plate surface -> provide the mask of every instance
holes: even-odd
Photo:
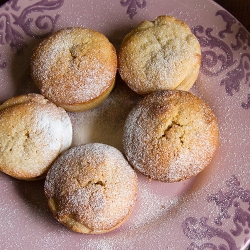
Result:
[[[250,241],[250,186],[249,182],[250,168],[250,34],[234,17],[212,1],[206,0],[106,0],[100,1],[32,0],[12,0],[0,7],[0,103],[17,94],[37,91],[29,76],[29,62],[33,47],[46,36],[61,28],[69,26],[83,26],[103,32],[118,49],[123,38],[129,31],[143,20],[153,20],[156,16],[165,14],[174,16],[184,21],[190,26],[200,42],[202,50],[202,65],[198,80],[191,91],[199,96],[210,105],[218,119],[220,135],[220,145],[212,162],[203,172],[190,180],[174,184],[168,184],[149,180],[139,174],[139,195],[135,209],[130,218],[119,228],[109,233],[101,235],[84,235],[72,232],[62,225],[56,222],[47,206],[43,191],[43,181],[33,182],[18,181],[0,172],[0,216],[1,220],[0,235],[0,249],[165,249],[243,249]],[[74,131],[73,145],[91,142],[101,142],[114,146],[122,151],[121,138],[124,121],[128,113],[140,97],[127,88],[118,76],[115,88],[109,98],[99,107],[91,111],[80,113],[70,113]]]

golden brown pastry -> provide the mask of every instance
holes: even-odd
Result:
[[[0,106],[0,170],[5,173],[17,179],[30,180],[35,180],[44,177],[52,163],[58,156],[62,152],[70,147],[72,140],[72,127],[70,119],[67,113],[61,108],[52,103],[41,95],[37,94],[29,94],[25,95],[17,96],[8,100]]]
[[[136,174],[121,152],[115,148],[104,144],[96,143],[91,143],[72,148],[58,158],[49,171],[46,178],[45,185],[45,194],[48,200],[49,207],[57,220],[72,230],[80,233],[91,234],[98,234],[108,232],[120,226],[130,215],[134,207],[136,200],[138,188],[138,182]]]
[[[154,91],[171,89],[188,90],[192,87],[198,76],[201,60],[201,51],[199,42],[190,29],[185,23],[170,16],[160,16],[152,21],[144,21],[137,27],[133,29],[130,33],[126,35],[121,45],[118,55],[118,69],[122,79],[126,82],[131,89],[139,94],[143,95],[148,94]]]
[[[144,97],[130,113],[127,118],[124,130],[123,143],[125,154],[131,165],[143,174],[153,179],[165,182],[177,182],[187,179],[196,175],[208,165],[214,155],[218,145],[218,127],[215,115],[209,106],[196,96],[187,91],[173,90],[166,90],[154,92]]]
[[[43,41],[35,48],[31,61],[31,76],[43,95],[57,105],[68,111],[81,111],[93,108],[105,100],[113,88],[117,69],[117,58],[115,48],[104,35],[96,31],[90,29],[79,27],[72,27],[60,30],[50,36]]]

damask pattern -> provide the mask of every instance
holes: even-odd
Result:
[[[218,215],[214,219],[214,223],[218,226],[212,226],[208,225],[210,220],[206,217],[203,217],[200,219],[193,217],[188,218],[183,222],[182,227],[184,235],[193,241],[187,249],[190,250],[201,250],[205,249],[224,250],[230,249],[231,250],[236,250],[241,249],[236,246],[236,238],[243,234],[247,235],[250,231],[250,190],[246,190],[241,187],[239,181],[236,176],[233,175],[227,182],[226,180],[226,185],[229,190],[224,193],[220,190],[216,193],[209,196],[207,199],[208,202],[214,202],[218,209]],[[226,219],[230,219],[234,223],[234,228],[231,228],[228,232],[222,229],[223,223]],[[219,238],[222,243],[217,246],[211,242],[205,242],[211,240],[215,238]],[[248,203],[248,207],[246,212],[241,206],[241,202]],[[196,241],[204,241],[205,243],[199,245]],[[230,215],[230,210],[232,214],[232,209],[235,213]],[[246,237],[246,241],[250,239]]]
[[[223,73],[226,76],[221,80],[220,85],[225,87],[225,90],[228,95],[233,96],[237,92],[239,92],[242,84],[247,84],[250,88],[250,54],[249,50],[250,42],[250,36],[246,29],[239,26],[238,31],[234,34],[235,41],[229,44],[224,41],[226,34],[233,34],[232,26],[236,23],[236,20],[227,12],[223,10],[218,10],[215,15],[217,16],[221,16],[226,26],[224,30],[218,32],[218,36],[212,35],[213,29],[211,28],[205,28],[199,25],[194,27],[193,30],[194,33],[197,37],[201,45],[202,51],[202,55],[201,72],[209,77],[213,77],[218,76]],[[244,109],[250,109],[250,92],[246,98],[241,105]],[[240,57],[239,61],[235,60],[233,53],[233,51],[238,51],[241,50],[246,51],[239,53]]]
[[[141,0],[121,0],[120,2],[123,7],[127,7],[128,5],[127,11],[126,13],[128,14],[130,19],[134,19],[133,18],[137,13],[137,8],[142,8],[146,7],[146,2],[145,0],[139,1]]]
[[[2,6],[1,5],[1,9],[4,9],[4,12],[0,13],[0,44],[10,46],[14,53],[19,53],[28,46],[25,41],[25,35],[30,37],[39,38],[46,36],[54,32],[55,26],[60,16],[59,14],[49,15],[50,11],[58,9],[64,4],[64,0],[56,0],[52,1],[44,0],[37,1],[34,3],[22,9],[20,2],[17,0],[10,0]],[[1,62],[1,53],[0,56],[0,70],[7,66],[6,62]],[[20,26],[23,33],[18,32]],[[46,11],[46,14],[43,13]]]

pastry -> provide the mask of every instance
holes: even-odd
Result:
[[[99,234],[111,231],[121,225],[128,218],[132,211],[136,201],[138,186],[137,175],[120,151],[113,147],[104,144],[96,143],[92,143],[71,148],[57,159],[49,171],[46,178],[45,185],[45,194],[48,200],[49,207],[58,221],[74,231],[87,234]]]
[[[218,145],[218,127],[215,115],[211,108],[199,98],[190,92],[178,90],[164,90],[154,92],[143,98],[134,108],[129,114],[125,123],[123,139],[123,144],[125,155],[132,166],[140,172],[150,178],[164,182],[178,182],[195,176],[205,168],[213,158]]]
[[[36,180],[40,178],[44,178],[49,168],[58,155],[70,147],[72,140],[72,127],[70,119],[65,110],[57,106],[39,94],[28,94],[26,95],[16,96],[3,103],[0,107],[0,170],[5,173],[17,179],[30,180]]]
[[[145,95],[155,91],[162,90],[175,89],[188,91],[193,85],[198,77],[201,61],[201,51],[199,42],[188,26],[183,22],[170,16],[160,16],[152,21],[144,21],[126,35],[120,47],[118,55],[118,69],[121,77],[133,91],[141,95]]]
[[[90,29],[79,27],[72,27],[61,29],[44,40],[35,48],[31,60],[31,74],[32,78],[42,94],[52,102],[68,111],[84,111],[95,107],[104,101],[110,93],[114,86],[117,67],[117,60],[116,51],[114,47],[102,33]]]

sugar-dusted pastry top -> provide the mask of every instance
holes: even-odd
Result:
[[[52,103],[41,95],[37,94],[29,94],[25,95],[17,96],[8,100],[0,106],[0,170],[9,175],[18,179],[33,180],[44,176],[53,162],[59,154],[70,147],[72,140],[72,127],[70,119],[67,113],[61,108]]]
[[[113,147],[104,144],[96,143],[92,143],[71,148],[71,149],[57,159],[49,171],[45,183],[45,194],[48,200],[48,204],[56,219],[74,231],[89,234],[98,234],[107,232],[114,229],[122,224],[128,217],[131,213],[135,204],[137,195],[138,185],[137,175],[120,151]]]
[[[123,80],[127,83],[130,88],[139,94],[143,95],[148,94],[154,91],[170,89],[188,90],[192,87],[198,76],[201,60],[201,50],[198,40],[187,25],[183,22],[170,16],[160,16],[152,21],[144,21],[126,35],[120,47],[118,54],[118,70]]]
[[[151,178],[165,182],[175,182],[184,180],[196,175],[208,165],[214,155],[218,145],[218,127],[215,115],[209,106],[196,96],[186,91],[172,90],[162,91],[154,92],[144,97],[130,113],[127,118],[124,129],[123,144],[126,157],[133,167]]]
[[[31,60],[31,75],[34,81],[44,96],[58,105],[69,111],[80,111],[89,109],[94,107],[101,103],[108,95],[112,89],[114,85],[117,68],[117,58],[115,48],[102,33],[90,29],[79,27],[69,27],[58,31],[41,42],[34,50]]]

